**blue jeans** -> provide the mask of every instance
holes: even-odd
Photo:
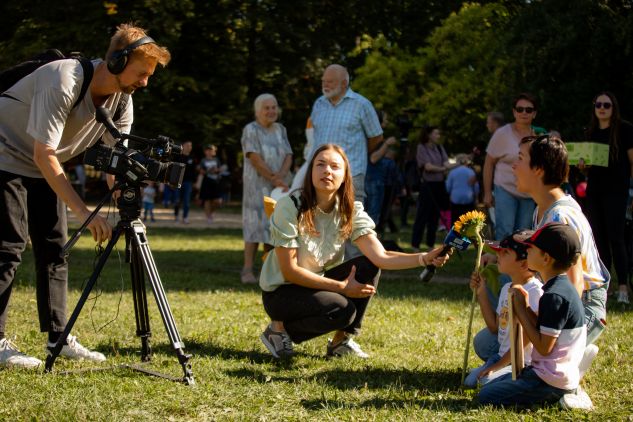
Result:
[[[565,390],[554,387],[548,384],[539,378],[531,366],[527,366],[521,373],[514,382],[512,379],[512,374],[507,374],[495,381],[487,384],[483,386],[478,395],[478,400],[481,405],[489,404],[500,406],[510,406],[515,405],[524,406],[528,406],[536,404],[543,404],[556,403],[563,395],[575,391],[573,390]]]
[[[500,378],[506,374],[511,372],[511,366],[508,365],[500,370],[496,371],[485,376],[480,379],[478,379],[479,374],[485,369],[491,366],[497,362],[501,359],[501,355],[497,353],[490,357],[482,366],[472,369],[469,374],[464,381],[464,386],[468,388],[476,388],[478,383],[484,385],[492,381]]]
[[[174,210],[175,216],[178,217],[180,205],[182,204],[183,212],[183,217],[185,220],[188,216],[190,208],[191,197],[193,188],[193,181],[183,181],[180,189],[178,189],[180,195],[176,197],[180,199],[176,204]]]
[[[599,288],[583,292],[582,299],[585,312],[585,322],[587,326],[587,344],[593,344],[605,329],[606,313],[607,292],[609,283],[605,283],[605,285]]]
[[[353,176],[352,180],[354,188],[355,201],[364,202],[366,198],[365,183],[365,174],[361,174],[359,175]],[[346,261],[363,255],[361,252],[353,243],[350,238],[344,243],[345,251],[344,255]]]
[[[382,181],[370,180],[365,180],[365,189],[367,196],[366,195],[364,206],[367,213],[377,226],[378,225],[385,192],[385,186]]]
[[[501,240],[519,229],[527,229],[532,227],[532,222],[535,205],[534,201],[530,198],[523,198],[515,196],[499,186],[495,185],[494,188],[495,214],[495,240]]]
[[[492,333],[486,326],[474,336],[473,341],[473,347],[476,354],[485,362],[492,358],[496,355],[498,356],[500,346],[497,339],[497,335]]]

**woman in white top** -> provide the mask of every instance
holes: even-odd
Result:
[[[348,159],[341,148],[332,144],[325,144],[316,150],[309,164],[302,189],[280,199],[275,208],[270,222],[271,242],[274,247],[264,263],[260,277],[264,307],[272,321],[260,338],[274,357],[293,355],[293,343],[299,343],[332,331],[336,331],[327,348],[327,356],[350,354],[365,358],[369,356],[349,336],[358,333],[369,300],[376,291],[380,269],[403,269],[432,264],[441,267],[449,257],[438,257],[441,247],[427,253],[408,254],[386,251],[378,240],[374,231],[374,223],[364,211],[361,203],[355,200]],[[344,242],[350,238],[364,255],[344,262]]]
[[[534,201],[527,195],[518,191],[516,185],[516,178],[512,170],[512,166],[518,157],[520,140],[524,137],[534,135],[532,123],[537,113],[536,98],[529,93],[521,93],[513,100],[513,113],[515,121],[501,127],[495,131],[486,149],[487,154],[485,159],[483,177],[484,187],[484,204],[489,208],[494,206],[495,228],[495,239],[501,240],[516,230],[530,227],[535,205]]]

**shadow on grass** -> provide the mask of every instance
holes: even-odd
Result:
[[[455,386],[460,385],[460,372],[456,370],[447,370],[443,369],[433,370],[424,369],[414,370],[403,368],[388,369],[382,368],[374,368],[369,366],[363,369],[355,370],[332,369],[320,372],[314,375],[314,379],[321,384],[327,384],[342,390],[363,388],[372,389],[382,389],[392,387],[397,387],[406,390],[416,390],[422,393],[435,393],[456,390]]]
[[[192,340],[184,340],[186,347],[186,351],[196,356],[218,358],[228,360],[247,361],[253,364],[273,364],[280,369],[293,369],[293,359],[275,359],[268,353],[264,353],[258,350],[248,350],[216,345],[208,342],[200,342]]]
[[[405,398],[400,399],[374,398],[359,402],[353,402],[335,399],[302,400],[301,405],[308,410],[339,409],[395,409],[417,407],[429,410],[441,410],[459,413],[463,413],[465,410],[477,408],[477,404],[471,400],[466,398],[462,398],[446,397],[441,395],[433,397],[409,399]]]

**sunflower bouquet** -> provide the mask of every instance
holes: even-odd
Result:
[[[477,246],[477,254],[473,271],[478,272],[480,267],[480,262],[484,244],[482,235],[482,231],[485,225],[486,217],[484,213],[479,211],[470,211],[460,216],[458,220],[454,223],[453,229],[462,236],[467,238],[474,242]],[[461,382],[463,384],[466,374],[472,329],[472,325],[476,301],[476,292],[474,289],[471,301],[470,314],[465,348]]]

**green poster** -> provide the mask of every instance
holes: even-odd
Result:
[[[577,165],[580,159],[584,159],[585,165],[591,165],[607,167],[609,162],[609,145],[600,143],[590,142],[575,142],[566,144],[568,152],[569,165]]]

